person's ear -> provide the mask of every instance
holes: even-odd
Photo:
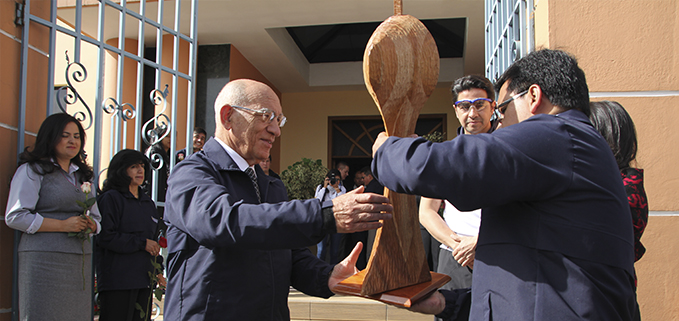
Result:
[[[233,113],[233,109],[231,105],[226,104],[220,108],[220,114],[219,112],[220,121],[225,130],[226,129],[231,129],[232,125],[231,121],[231,117]]]
[[[531,114],[535,115],[535,114],[539,113],[539,110],[542,105],[543,94],[541,89],[537,84],[533,84],[528,88],[528,92],[527,95],[529,96],[530,100],[530,110]]]

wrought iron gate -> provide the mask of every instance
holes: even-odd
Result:
[[[179,105],[185,105],[186,122],[179,126],[186,126],[186,147],[192,146],[197,42],[197,0],[167,2],[162,0],[151,1],[101,0],[76,0],[74,5],[59,5],[57,0],[51,2],[24,0],[23,4],[18,3],[16,24],[22,26],[21,43],[21,72],[17,147],[19,153],[25,149],[25,134],[34,135],[26,130],[27,121],[34,123],[55,112],[67,112],[81,121],[88,134],[88,161],[93,167],[95,174],[101,175],[109,160],[118,151],[125,148],[140,150],[146,145],[157,143],[167,134],[172,138],[169,169],[173,168],[176,149]],[[20,232],[15,232],[12,300],[12,320],[18,320],[17,275],[17,249]],[[27,117],[27,102],[33,98],[29,95],[45,95],[45,115]],[[136,66],[136,84],[133,94],[123,90],[132,83],[124,78],[130,65]],[[172,41],[172,64],[163,62],[163,41]],[[153,102],[146,106],[155,110],[144,124],[144,100]],[[144,79],[153,79],[155,90],[144,93]],[[37,68],[46,73],[46,82],[31,77]],[[155,44],[155,57],[148,57],[144,52]],[[125,47],[130,39],[137,42],[136,51]],[[188,60],[188,71],[180,71],[180,61]],[[183,42],[188,44],[188,53],[181,54],[180,46]],[[157,180],[152,193],[152,200],[157,201]],[[179,102],[179,92],[186,95],[186,102]],[[143,74],[148,67],[154,70],[154,75]],[[185,20],[190,20],[188,27],[180,24]],[[65,77],[60,79],[62,64]],[[158,128],[168,129],[160,134]],[[157,154],[149,156],[158,160]],[[158,180],[154,170],[153,179]],[[137,32],[130,32],[135,26]],[[107,67],[113,72],[106,73]],[[170,107],[166,112],[166,102]],[[189,3],[188,8],[181,7]],[[132,101],[125,101],[132,96]]]

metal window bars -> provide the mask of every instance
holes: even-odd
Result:
[[[497,80],[502,73],[515,61],[533,51],[534,49],[534,7],[533,0],[485,0],[485,63],[486,61],[485,71],[486,77],[493,81]]]

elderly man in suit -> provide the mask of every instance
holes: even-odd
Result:
[[[379,219],[390,219],[392,208],[385,196],[363,193],[361,189],[322,203],[318,199],[288,201],[283,181],[266,176],[257,164],[268,157],[271,147],[286,121],[279,99],[272,89],[263,83],[242,79],[228,82],[215,100],[216,136],[205,144],[203,150],[193,154],[177,165],[170,178],[167,196],[166,220],[168,224],[169,278],[165,304],[165,318],[169,320],[290,320],[287,301],[290,285],[307,294],[327,298],[334,294],[328,288],[357,271],[355,261],[361,246],[357,246],[348,258],[334,266],[319,260],[305,247],[318,243],[326,234],[340,232],[344,233],[379,228]]]
[[[472,286],[470,320],[631,320],[635,302],[633,271],[633,236],[629,208],[617,165],[608,145],[588,121],[589,97],[585,76],[574,58],[562,51],[541,50],[532,53],[510,66],[495,84],[499,90],[498,109],[504,115],[498,129],[490,134],[464,135],[444,143],[432,143],[420,138],[395,138],[380,134],[373,147],[373,173],[378,180],[394,191],[448,200],[460,210],[482,209]],[[419,311],[434,313],[445,319],[454,319],[455,303],[461,303],[460,297],[449,296],[444,310],[442,294],[461,294],[443,290],[414,308]]]

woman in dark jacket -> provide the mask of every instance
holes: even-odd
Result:
[[[139,188],[144,182],[149,169],[149,160],[139,151],[126,149],[117,153],[111,161],[102,193],[98,200],[99,207],[102,214],[102,230],[96,240],[97,247],[96,258],[97,277],[101,316],[99,320],[143,320],[140,316],[140,311],[136,308],[137,304],[142,307],[148,319],[149,304],[152,288],[149,273],[154,271],[152,262],[159,254],[160,248],[155,239],[159,219],[154,202]]]

